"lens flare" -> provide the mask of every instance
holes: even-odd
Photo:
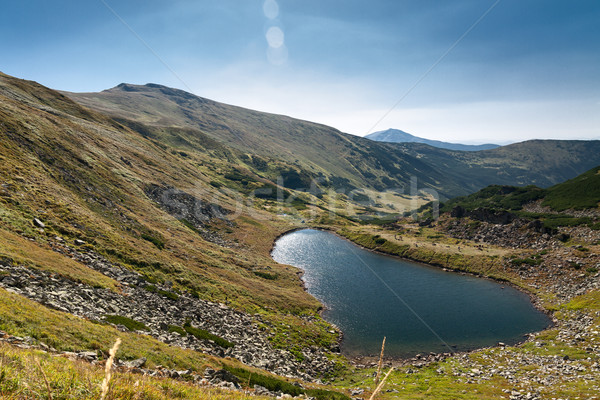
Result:
[[[265,1],[263,5],[263,10],[264,14],[267,18],[272,20],[273,19],[277,18],[279,14],[279,8],[278,3],[274,0],[265,0]]]
[[[278,48],[284,45],[284,32],[279,27],[275,26],[273,26],[268,29],[266,33],[266,38],[268,43],[270,47],[274,48]]]

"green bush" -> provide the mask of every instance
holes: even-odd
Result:
[[[278,275],[260,271],[254,271],[254,274],[264,279],[271,280],[276,280],[278,277]]]
[[[169,325],[168,328],[168,332],[176,332],[180,334],[182,336],[187,336],[187,332],[181,327],[174,325]]]
[[[525,264],[532,266],[537,266],[541,264],[542,262],[541,258],[537,258],[530,257],[525,259],[521,258],[516,258],[511,261],[512,264],[518,266]]]
[[[117,315],[107,315],[103,318],[108,322],[115,325],[122,325],[131,331],[135,331],[142,330],[149,331],[149,329],[146,325],[142,323],[126,317]]]
[[[143,287],[145,290],[152,293],[156,293],[158,290],[156,286],[154,285],[147,285]]]
[[[157,248],[161,250],[164,249],[165,245],[163,241],[157,238],[145,233],[144,233],[141,235],[142,239],[143,239],[154,244]]]
[[[375,244],[380,245],[382,245],[386,243],[388,241],[384,238],[377,238],[374,240]]]
[[[228,341],[224,339],[205,330],[197,328],[191,326],[189,322],[186,322],[183,327],[186,332],[201,340],[211,340],[215,343],[221,347],[226,348],[230,348],[235,346],[235,344]]]
[[[176,294],[168,291],[162,290],[158,290],[158,294],[170,300],[176,301],[180,297]]]

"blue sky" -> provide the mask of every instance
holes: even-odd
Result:
[[[596,0],[561,1],[557,0],[368,0],[233,0],[203,1],[109,0],[65,1],[22,0],[3,4],[0,20],[0,71],[59,89],[73,91],[101,91],[123,82],[143,84],[153,82],[187,90],[204,97],[228,103],[328,124],[348,133],[360,135],[392,127],[431,139],[468,142],[507,142],[535,138],[600,139],[600,2]],[[468,34],[438,63],[439,59],[471,28]]]

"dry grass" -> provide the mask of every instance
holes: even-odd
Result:
[[[109,357],[105,365],[105,376],[102,382],[101,387],[101,395],[100,399],[103,400],[105,399],[108,393],[110,387],[109,386],[112,375],[112,366],[115,359],[116,354],[121,343],[121,339],[118,337],[113,347],[109,351]]]
[[[37,357],[33,357],[35,363],[38,367],[40,372],[41,373],[48,392],[48,396],[50,400],[53,400],[52,391],[51,387],[46,374],[44,370]]]
[[[106,374],[102,367],[81,361],[55,356],[36,350],[20,349],[0,342],[0,399],[64,400],[87,399],[99,399],[102,395],[101,383]],[[239,400],[248,399],[263,400],[268,398],[261,396],[251,396],[247,393],[198,386],[190,383],[166,378],[158,378],[117,371],[112,375],[109,392],[105,399],[116,400],[131,400],[135,399],[154,400],[186,399],[195,400]],[[42,369],[36,364],[35,359],[41,360]]]
[[[376,376],[374,382],[376,386],[379,382],[380,377],[383,364],[384,351],[385,347],[386,337],[384,337],[382,343],[382,344],[378,366]]]
[[[392,368],[390,368],[390,369],[376,388],[369,399],[370,400],[374,400],[376,395],[380,392],[385,384],[386,381],[390,375],[394,370],[393,366]]]

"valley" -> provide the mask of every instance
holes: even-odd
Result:
[[[298,268],[277,263],[270,257],[274,241],[287,231],[307,227],[330,230],[368,249],[455,271],[491,278],[522,289],[553,319],[555,325],[516,345],[500,345],[465,353],[422,354],[409,359],[385,358],[385,366],[396,366],[378,399],[451,398],[510,399],[592,398],[600,391],[600,257],[598,174],[600,141],[530,141],[477,152],[451,151],[416,143],[400,144],[372,142],[322,125],[222,104],[160,85],[121,85],[97,94],[60,92],[0,73],[0,317],[2,374],[0,393],[7,397],[58,398],[99,397],[103,362],[117,337],[122,338],[113,398],[130,398],[140,384],[145,398],[260,398],[252,395],[326,399],[368,398],[374,389],[375,358],[349,359],[340,351],[341,332],[321,317],[322,305],[304,289]],[[439,219],[436,214],[435,194],[441,199]],[[31,367],[30,359],[37,359],[45,369]]]

